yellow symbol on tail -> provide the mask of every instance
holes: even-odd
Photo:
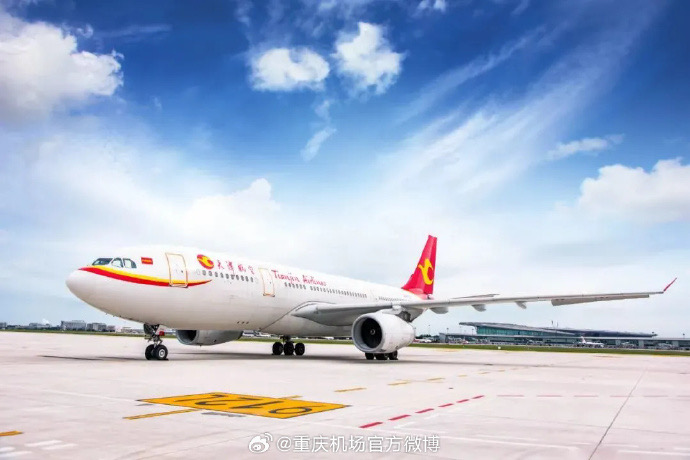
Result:
[[[431,278],[429,277],[428,272],[430,268],[434,271],[434,268],[431,263],[429,259],[427,258],[424,262],[424,266],[418,263],[418,267],[421,271],[425,285],[429,285],[433,284],[433,273]]]

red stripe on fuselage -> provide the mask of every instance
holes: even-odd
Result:
[[[139,284],[170,287],[170,283],[165,280],[156,280],[143,278],[119,273],[115,273],[96,267],[82,267],[80,270],[115,279],[128,282]],[[209,282],[212,280],[206,280],[202,281],[198,281],[188,282],[188,286],[194,286],[204,284]]]

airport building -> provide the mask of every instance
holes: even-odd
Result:
[[[61,321],[60,329],[65,331],[69,330],[70,331],[86,331],[87,327],[87,323],[82,320],[73,320],[69,321]]]
[[[658,348],[662,347],[690,349],[690,339],[680,338],[662,338],[653,333],[567,328],[541,328],[505,323],[461,322],[460,326],[473,327],[476,333],[439,333],[439,341],[445,343],[496,343],[522,345],[533,345],[576,346],[583,338],[589,341],[600,342],[608,347],[633,348]]]

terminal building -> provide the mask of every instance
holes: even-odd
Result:
[[[456,333],[439,333],[439,341],[445,343],[473,342],[484,343],[499,343],[521,345],[552,345],[573,346],[579,343],[582,339],[599,342],[610,347],[647,348],[657,348],[661,346],[677,348],[690,348],[690,339],[680,338],[660,338],[654,333],[613,331],[609,330],[582,329],[570,328],[542,328],[503,323],[463,322],[459,326],[473,327],[477,333],[472,334]]]

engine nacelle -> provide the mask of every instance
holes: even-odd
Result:
[[[361,351],[367,353],[391,353],[411,344],[415,338],[415,331],[413,326],[409,323],[392,314],[380,312],[365,314],[357,318],[353,324],[352,329],[352,336],[355,346]]]
[[[219,344],[239,339],[242,335],[242,331],[202,330],[177,330],[177,337],[179,342],[186,345],[194,345],[205,346]]]

